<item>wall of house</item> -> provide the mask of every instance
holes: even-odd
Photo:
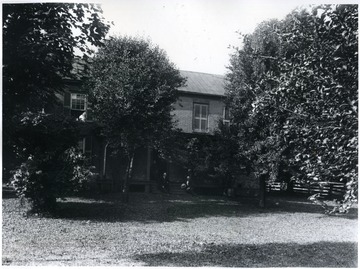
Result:
[[[182,94],[174,105],[175,110],[173,112],[178,123],[177,127],[182,129],[183,132],[188,133],[193,133],[193,119],[194,103],[207,104],[209,109],[208,118],[208,125],[209,129],[208,132],[211,133],[214,131],[218,124],[218,120],[223,117],[223,109],[225,105],[221,97],[214,96],[198,95],[190,95]]]

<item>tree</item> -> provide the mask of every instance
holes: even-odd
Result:
[[[280,41],[276,31],[280,26],[280,22],[276,20],[261,22],[252,35],[241,35],[243,39],[243,44],[242,48],[235,48],[235,52],[231,56],[229,70],[226,76],[226,87],[227,101],[232,117],[232,125],[233,139],[237,140],[237,154],[236,158],[239,162],[238,166],[245,165],[247,171],[253,171],[259,181],[263,181],[267,177],[275,178],[277,176],[276,169],[278,165],[280,155],[276,153],[265,154],[265,149],[273,145],[275,141],[267,139],[273,127],[267,123],[268,120],[266,115],[254,114],[254,106],[259,99],[266,98],[266,93],[268,89],[275,86],[273,81],[267,80],[267,74],[271,74],[275,77],[279,75],[279,69],[277,60],[281,53],[280,46]],[[263,196],[259,200],[265,200],[265,192],[262,192]],[[221,133],[225,138],[228,137],[228,133]]]
[[[171,115],[172,105],[177,99],[177,88],[183,85],[184,81],[179,72],[168,59],[164,51],[144,40],[127,37],[120,37],[116,38],[110,38],[93,59],[89,83],[91,91],[90,96],[94,118],[99,122],[103,129],[103,134],[111,146],[127,156],[127,167],[125,180],[123,188],[124,200],[128,202],[128,188],[132,175],[132,168],[135,151],[142,147],[152,147],[160,150],[166,138],[174,129],[174,122]]]
[[[257,152],[256,162],[269,171],[271,176],[276,178],[281,164],[293,171],[293,176],[309,182],[332,181],[341,181],[347,184],[348,190],[341,203],[330,212],[345,212],[357,198],[357,131],[358,37],[357,5],[341,5],[337,6],[326,5],[316,7],[310,12],[306,10],[293,11],[275,29],[279,40],[278,53],[265,58],[273,60],[278,71],[264,70],[262,77],[249,87],[254,94],[246,94],[245,98],[250,97],[244,114],[250,125],[243,128],[245,139],[253,136],[252,150],[245,153],[250,157],[252,153]],[[229,88],[239,89],[238,93],[243,92],[245,87],[237,85],[232,78]],[[244,60],[237,56],[244,50],[240,50],[232,60],[244,64]],[[239,77],[232,71],[229,76]],[[234,70],[239,69],[232,63]]]
[[[241,174],[248,174],[250,166],[247,158],[243,158],[243,154],[239,154],[238,126],[234,125],[226,125],[220,120],[218,125],[218,129],[215,130],[213,138],[211,143],[207,143],[206,159],[208,164],[207,167],[210,168],[210,172],[217,178],[221,179],[224,190],[233,189],[236,177]]]
[[[24,112],[36,112],[53,107],[58,101],[55,94],[62,91],[64,84],[64,78],[75,78],[72,72],[75,53],[81,52],[85,57],[91,55],[92,47],[102,45],[103,40],[109,28],[109,24],[105,22],[101,14],[101,9],[95,5],[63,3],[33,3],[31,4],[3,4],[3,124],[4,166],[8,166],[7,160],[13,152],[14,134]],[[80,76],[84,74],[76,74]]]
[[[101,9],[95,5],[63,3],[36,3],[34,4],[3,4],[3,11],[3,146],[4,168],[3,177],[7,177],[10,169],[14,169],[15,165],[22,163],[14,172],[12,181],[20,196],[30,199],[34,210],[45,211],[52,211],[55,207],[56,198],[61,197],[70,190],[74,190],[76,183],[85,176],[81,158],[73,149],[79,138],[76,131],[80,124],[60,113],[46,114],[60,103],[55,94],[62,92],[66,79],[79,79],[83,74],[72,74],[74,59],[77,51],[83,54],[85,60],[92,52],[92,47],[101,45],[109,27],[101,15]]]
[[[282,42],[287,45],[286,49],[287,53],[280,63],[281,74],[278,88],[270,93],[271,97],[268,104],[277,107],[281,104],[283,110],[287,112],[287,117],[279,132],[283,139],[293,142],[291,148],[292,153],[291,164],[298,167],[304,178],[309,181],[333,181],[346,183],[348,189],[340,205],[331,211],[346,212],[351,205],[357,198],[357,181],[358,107],[358,9],[357,5],[324,5],[322,6],[314,7],[311,13],[306,12],[291,14],[287,19],[281,38]]]

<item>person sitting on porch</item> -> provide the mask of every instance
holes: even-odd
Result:
[[[162,178],[162,183],[161,187],[164,192],[169,193],[169,181],[167,175],[167,174],[168,173],[164,172]]]

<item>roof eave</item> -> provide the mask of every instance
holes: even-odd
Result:
[[[179,94],[180,93],[191,95],[198,95],[211,97],[224,98],[227,96],[220,94],[200,93],[201,92],[193,92],[181,90],[178,90]]]

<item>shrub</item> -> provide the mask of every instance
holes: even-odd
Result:
[[[23,118],[22,122],[16,133],[16,138],[18,142],[16,145],[18,157],[24,160],[18,168],[13,172],[12,179],[12,185],[14,186],[19,197],[29,199],[33,211],[40,212],[50,212],[56,209],[56,198],[61,198],[72,193],[82,190],[86,185],[87,178],[91,175],[90,169],[86,164],[86,160],[83,155],[76,150],[75,146],[79,138],[79,130],[81,123],[75,121],[62,115],[53,115],[41,113],[27,113]]]

